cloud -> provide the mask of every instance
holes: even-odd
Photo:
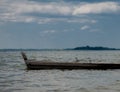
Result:
[[[107,13],[111,13],[116,12],[120,10],[120,7],[118,3],[114,2],[102,2],[98,3],[89,3],[78,6],[76,6],[74,12],[73,10],[73,15],[84,14],[94,14]]]
[[[23,3],[14,3],[13,6],[14,7],[18,8],[17,9],[16,13],[41,13],[45,14],[43,13],[47,14],[45,13],[54,14],[60,14],[65,15],[71,13],[71,7],[69,7],[69,6],[65,4],[66,5],[62,4],[58,4],[57,6],[57,3],[43,3],[29,2],[25,2]]]
[[[59,15],[63,16],[70,15],[72,11],[71,12],[72,8],[67,4],[61,3],[62,4],[54,3],[43,3],[39,2],[39,3],[31,1],[23,0],[19,1],[19,0],[14,1],[14,0],[10,2],[8,1],[10,0],[4,0],[0,1],[0,20],[5,21],[20,22],[24,22],[28,23],[32,22],[36,22],[40,24],[42,23],[51,22],[52,20],[56,21],[56,19],[59,21],[59,19],[55,18],[52,17],[52,18],[49,16],[61,16]],[[34,15],[35,14],[37,15]],[[60,18],[61,20],[61,17]]]
[[[85,30],[89,29],[89,26],[87,25],[85,25],[80,28],[81,30]]]
[[[92,14],[108,13],[116,12],[120,10],[120,7],[118,3],[116,2],[106,2],[90,3],[77,4],[69,4],[64,2],[63,4],[63,2],[59,3],[60,4],[53,2],[55,3],[51,2],[53,3],[41,3],[26,1],[22,2],[24,1],[20,2],[13,2],[11,5],[12,8],[15,14],[28,13],[33,13],[48,14],[67,15],[72,16],[80,14],[89,14],[94,13]]]
[[[97,20],[85,18],[76,18],[72,19],[66,21],[69,23],[90,23],[94,24],[97,23]]]
[[[0,3],[0,21],[7,22],[5,21],[18,22],[23,22],[28,23],[35,22],[39,24],[51,22],[61,21],[70,22],[75,22],[84,23],[86,22],[84,21],[89,22],[85,20],[88,20],[92,22],[90,23],[96,23],[96,20],[88,19],[86,19],[86,16],[82,16],[82,15],[93,14],[112,13],[115,13],[119,11],[120,11],[120,7],[119,2],[105,2],[87,3],[76,3],[78,4],[65,2],[62,1],[58,3],[59,2],[37,2],[25,0],[10,0],[12,1],[6,0],[1,0]],[[37,15],[34,15],[35,14]],[[69,19],[70,18],[72,19]]]

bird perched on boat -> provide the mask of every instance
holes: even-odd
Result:
[[[79,60],[76,56],[75,58],[75,62],[79,62]]]

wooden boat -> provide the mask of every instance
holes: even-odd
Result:
[[[35,70],[50,69],[59,69],[63,70],[66,69],[70,70],[75,69],[86,69],[90,70],[91,69],[95,70],[99,70],[114,69],[120,69],[120,64],[118,63],[86,63],[72,62],[68,63],[70,62],[53,62],[43,61],[45,60],[41,61],[31,60],[27,58],[26,54],[22,52],[23,53],[21,53],[26,65],[28,70]]]

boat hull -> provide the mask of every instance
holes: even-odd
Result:
[[[72,62],[50,62],[43,60],[44,61],[29,60],[24,52],[21,53],[26,65],[28,70],[41,70],[45,69],[43,70],[48,69],[59,69],[63,70],[68,69],[68,70],[77,69],[86,69],[91,70],[89,69],[95,70],[99,70],[114,69],[120,69],[120,63],[86,63]]]
[[[43,63],[37,62],[34,63],[34,62],[29,63],[31,62],[27,63],[27,69],[32,70],[41,70],[45,69],[43,70],[48,69],[48,70],[51,69],[59,69],[63,70],[68,69],[66,70],[79,69],[86,69],[90,70],[90,69],[95,70],[99,70],[114,69],[120,69],[120,64],[115,64],[111,63],[107,64],[109,63],[57,63],[53,62],[49,63],[45,63],[41,62]]]

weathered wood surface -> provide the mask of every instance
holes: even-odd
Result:
[[[24,54],[26,53],[22,53],[23,58],[27,67],[27,69],[31,70],[35,70],[50,69],[62,69],[62,70],[66,69],[70,70],[75,69],[86,69],[90,70],[91,69],[96,70],[94,69],[99,70],[114,69],[120,69],[120,64],[118,63],[86,63],[72,62],[55,62],[41,61],[32,60],[28,60],[26,55]]]

